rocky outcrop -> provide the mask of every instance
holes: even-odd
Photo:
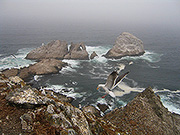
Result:
[[[0,118],[0,132],[3,134],[49,134],[53,135],[58,134],[70,134],[74,135],[79,134],[85,135],[100,134],[106,135],[127,134],[136,134],[141,135],[148,134],[152,135],[156,134],[179,135],[180,133],[180,117],[178,114],[174,114],[168,111],[163,105],[160,100],[160,97],[155,95],[152,89],[148,88],[141,93],[140,93],[129,103],[124,107],[116,109],[102,117],[98,117],[99,113],[95,107],[91,106],[85,106],[82,110],[75,107],[69,103],[69,99],[65,96],[64,98],[57,93],[49,90],[44,89],[38,90],[26,85],[22,79],[18,77],[7,77],[0,73],[0,109],[1,113]],[[104,105],[102,106],[98,105],[100,109],[106,111],[107,107]],[[30,109],[23,109],[28,108]]]
[[[93,52],[90,56],[90,59],[94,59],[97,55],[98,56],[94,50]]]
[[[25,79],[33,75],[41,75],[54,73],[58,73],[62,68],[63,67],[67,66],[67,63],[61,61],[56,59],[45,59],[41,60],[41,61],[29,66],[30,67],[26,67],[19,69],[7,69],[1,72],[3,73],[3,74],[8,77],[13,76],[18,76],[23,79]]]
[[[53,103],[57,101],[67,102],[71,102],[73,99],[69,97],[64,96],[64,95],[47,90],[43,89],[44,90],[40,91],[35,88],[33,88],[29,86],[23,86],[25,87],[18,88],[14,90],[9,92],[6,97],[6,100],[11,103],[14,104],[22,106],[26,108],[33,108],[37,106],[44,105],[48,105],[49,103]]]
[[[81,43],[73,44],[72,42],[69,48],[68,44],[64,41],[57,40],[49,43],[33,50],[27,54],[26,59],[37,60],[47,59],[51,58],[58,59],[72,59],[87,60],[89,59],[89,55],[84,44],[85,43]]]
[[[115,42],[115,45],[103,56],[107,58],[112,58],[119,59],[125,56],[138,56],[144,54],[145,50],[144,52],[143,42],[139,39],[133,35],[127,32],[123,32],[119,37],[118,36]]]
[[[124,131],[126,131],[130,134],[142,134],[140,135],[149,134],[159,134],[176,135],[180,134],[179,125],[180,124],[176,122],[179,120],[180,116],[178,114],[178,118],[175,116],[165,108],[160,100],[160,97],[155,95],[152,89],[151,88],[147,88],[146,90],[141,93],[140,93],[129,103],[124,107],[119,109],[117,109],[104,116],[104,119],[109,121],[111,122],[117,127]]]
[[[89,111],[83,111],[73,106],[65,101],[62,101],[62,97],[60,98],[52,91],[43,90],[39,91],[36,89],[29,86],[22,86],[17,83],[19,79],[14,82],[12,82],[6,77],[2,74],[0,74],[0,82],[5,83],[1,85],[0,90],[0,96],[1,104],[0,109],[8,113],[4,114],[3,112],[3,118],[0,116],[3,126],[2,133],[10,133],[14,132],[16,134],[53,134],[51,135],[60,134],[70,134],[74,135],[79,134],[85,135],[100,134],[105,134],[109,135],[118,134],[125,134],[122,132],[112,124],[97,117]],[[32,108],[22,112],[26,112],[20,116],[19,110],[25,107],[26,108]],[[1,95],[5,95],[7,100],[8,104],[1,100]],[[13,111],[10,110],[5,110],[9,104],[14,106]],[[11,129],[5,130],[15,125],[18,118],[19,125]],[[4,126],[10,119],[14,121],[9,125]],[[9,116],[17,118],[16,119],[9,118]],[[21,123],[21,130],[18,128]],[[14,116],[9,114],[13,112]],[[18,85],[15,89],[14,85]],[[15,114],[18,113],[18,115]],[[20,124],[19,122],[20,119]]]
[[[76,59],[84,60],[88,60],[89,59],[89,55],[87,51],[86,50],[86,45],[85,47],[84,43],[80,42],[82,43],[76,43],[78,44],[71,43],[70,49],[68,54],[66,55],[65,55],[64,59],[73,59],[78,60]]]
[[[43,45],[40,47],[33,50],[27,54],[26,59],[37,60],[45,59],[48,58],[52,58],[63,59],[64,57],[68,52],[68,46],[66,42],[67,41],[54,40],[56,41],[53,41],[47,44],[48,45]]]
[[[67,66],[67,63],[65,63],[59,60],[53,59],[43,59],[43,60],[33,65],[29,66],[29,72],[33,73],[31,74],[40,75],[53,73],[57,73],[63,68],[61,67]]]

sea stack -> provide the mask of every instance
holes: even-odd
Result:
[[[26,59],[39,60],[50,58],[63,59],[66,54],[68,54],[68,45],[66,41],[54,40],[56,41],[52,41],[46,45],[43,45],[38,48],[37,48],[33,50],[27,54]]]
[[[114,45],[104,56],[104,57],[109,58],[119,59],[125,56],[139,56],[144,54],[145,53],[144,48],[143,42],[139,39],[133,35],[127,32],[124,32],[118,37],[117,38]]]
[[[54,40],[56,41],[52,41],[46,45],[42,45],[42,46],[33,50],[27,54],[26,59],[37,60],[39,61],[43,59],[66,59],[83,60],[87,60],[89,59],[89,55],[87,51],[86,52],[86,47],[83,42],[77,44],[71,43],[71,45],[69,46],[66,41]]]

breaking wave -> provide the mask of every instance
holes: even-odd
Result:
[[[0,59],[0,70],[1,70],[9,68],[19,68],[29,66],[31,64],[35,63],[34,61],[25,59],[26,56],[28,52],[32,50],[34,48],[22,48],[24,49],[19,49],[17,53]]]

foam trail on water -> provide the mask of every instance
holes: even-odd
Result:
[[[67,96],[67,97],[80,98],[84,96],[85,94],[86,96],[86,92],[81,92],[79,93],[75,92],[74,88],[72,87],[66,87],[63,85],[50,85],[49,83],[48,87],[47,87],[43,89],[53,90],[55,92],[60,93]]]
[[[136,57],[138,56],[127,56],[120,59],[125,60],[132,60],[130,61],[137,60],[144,60],[151,63],[156,63],[160,61],[161,59],[162,54],[154,53],[156,52],[146,50],[144,54],[140,56]]]

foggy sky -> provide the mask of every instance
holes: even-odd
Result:
[[[180,18],[180,4],[179,0],[0,0],[0,20],[4,25],[8,22],[9,23],[19,22],[24,23],[22,22],[37,23],[48,23],[52,22],[57,23],[90,23],[117,24],[124,23],[141,24],[168,25],[175,25],[179,26]]]

